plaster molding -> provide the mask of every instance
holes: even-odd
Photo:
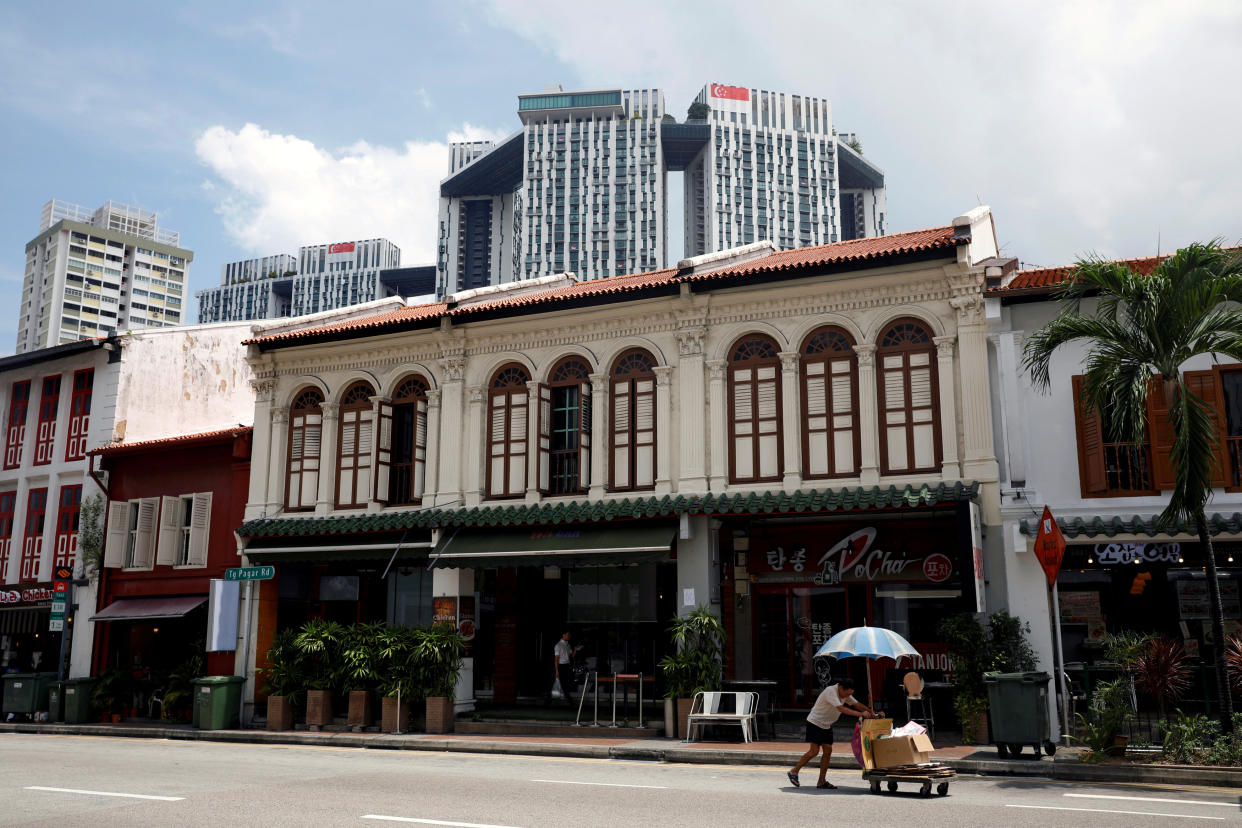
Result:
[[[706,363],[708,368],[710,379],[714,381],[723,380],[727,364],[727,360],[711,360]]]
[[[485,398],[485,389],[482,385],[469,387],[469,399],[472,404],[482,403]]]
[[[671,366],[654,366],[652,370],[656,377],[656,382],[658,387],[669,388],[671,385],[671,376],[673,369]]]
[[[676,336],[678,343],[680,356],[684,357],[703,354],[704,342],[708,328],[700,326],[686,328],[680,328],[676,330]]]
[[[874,344],[867,343],[865,344],[859,344],[854,346],[857,355],[858,363],[860,368],[870,368],[874,367],[874,363],[876,348]]]
[[[799,368],[801,356],[798,352],[783,351],[778,354],[783,372],[788,373],[796,372]]]
[[[954,355],[957,338],[956,336],[940,336],[933,338],[937,351],[938,357],[951,359]]]

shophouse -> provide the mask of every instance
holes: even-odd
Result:
[[[893,626],[931,653],[938,649],[932,621],[945,613],[989,607],[1005,589],[989,573],[1000,550],[998,481],[989,395],[987,323],[983,311],[984,272],[998,261],[991,212],[979,207],[940,228],[779,252],[768,241],[683,261],[675,268],[582,282],[565,275],[468,292],[351,321],[259,335],[248,342],[258,391],[247,520],[239,529],[248,562],[277,565],[278,578],[263,583],[255,628],[259,654],[277,630],[316,617],[413,623],[452,618],[474,637],[457,698],[462,710],[481,697],[504,701],[545,693],[552,645],[567,625],[600,673],[656,672],[670,618],[703,604],[722,616],[728,628],[726,675],[778,680],[783,705],[809,706],[814,688],[813,651],[836,629],[865,622]],[[877,668],[875,686],[896,693],[896,682]]]
[[[1003,552],[993,559],[992,582],[1004,584],[1003,604],[1030,623],[1042,665],[1055,664],[1050,601],[1046,581],[1032,550],[1043,508],[1049,505],[1069,544],[1057,583],[1066,670],[1075,688],[1085,691],[1093,675],[1108,677],[1100,640],[1105,633],[1128,630],[1158,633],[1181,641],[1197,667],[1186,704],[1206,709],[1215,703],[1215,680],[1210,671],[1211,641],[1203,553],[1193,528],[1157,529],[1155,519],[1167,505],[1174,478],[1169,456],[1172,440],[1166,411],[1154,394],[1149,403],[1150,431],[1144,445],[1110,442],[1106,424],[1084,407],[1080,396],[1085,346],[1071,345],[1059,349],[1051,365],[1051,387],[1045,392],[1033,388],[1022,368],[1023,339],[1053,319],[1062,307],[1052,294],[1073,272],[1072,266],[1008,272],[989,288],[986,301],[995,358],[993,408],[1002,442],[999,458]],[[1226,634],[1242,629],[1239,593],[1242,572],[1242,470],[1237,447],[1242,440],[1242,365],[1201,356],[1182,366],[1187,384],[1213,409],[1222,447],[1215,488],[1207,511],[1222,584]],[[1123,263],[1148,274],[1160,260],[1148,257]],[[1095,299],[1083,302],[1089,311]]]
[[[91,674],[99,676],[112,669],[120,676],[131,715],[157,715],[162,704],[173,704],[171,690],[181,693],[180,708],[189,712],[186,678],[201,675],[233,675],[236,669],[236,636],[227,648],[209,652],[206,640],[210,580],[224,578],[224,570],[239,563],[233,531],[241,522],[248,487],[251,427],[239,426],[219,431],[105,446],[91,451],[95,476],[104,481],[108,505],[102,569],[98,585],[98,610],[88,618],[97,626]]]

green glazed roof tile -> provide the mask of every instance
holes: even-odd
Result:
[[[1136,515],[1127,518],[1120,516],[1096,516],[1087,518],[1079,517],[1056,520],[1066,538],[1115,537],[1119,535],[1131,535],[1152,537],[1197,534],[1197,528],[1189,522],[1181,521],[1169,526],[1160,526],[1157,516],[1143,517]],[[1215,513],[1207,517],[1207,528],[1210,536],[1225,534],[1242,534],[1242,513],[1227,515]],[[1038,520],[1025,520],[1020,521],[1020,532],[1029,537],[1035,537],[1038,532]]]

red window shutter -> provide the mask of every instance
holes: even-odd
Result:
[[[1107,481],[1103,445],[1104,441],[1101,421],[1098,412],[1091,409],[1082,396],[1083,376],[1073,376],[1072,383],[1079,454],[1079,466],[1083,495],[1104,493],[1107,489]]]
[[[1152,378],[1149,384],[1148,403],[1148,441],[1151,447],[1153,484],[1159,490],[1169,490],[1175,487],[1175,476],[1171,456],[1175,435],[1173,427],[1169,420],[1170,401],[1166,398],[1163,381],[1158,376]]]
[[[1226,455],[1225,424],[1227,420],[1224,409],[1224,397],[1221,389],[1217,372],[1210,370],[1185,372],[1184,376],[1186,384],[1191,393],[1198,397],[1206,404],[1212,419],[1217,444],[1216,461],[1214,468],[1212,485],[1217,488],[1228,485],[1226,470]]]

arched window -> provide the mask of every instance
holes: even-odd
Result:
[[[730,456],[730,482],[743,483],[779,481],[783,474],[779,348],[775,341],[765,335],[751,334],[738,341],[730,352],[728,370]]]
[[[901,318],[889,325],[880,335],[877,345],[881,464],[882,473],[898,473],[940,471],[941,441],[935,347],[928,325],[914,318]]]
[[[320,469],[320,456],[323,396],[316,388],[306,388],[296,395],[289,409],[288,469],[286,499],[286,508],[292,510],[313,508],[316,502]]]
[[[654,488],[656,471],[655,361],[651,354],[641,348],[623,352],[614,362],[610,376],[610,439],[611,473],[610,488],[614,491],[627,491]]]
[[[586,492],[590,481],[591,405],[590,366],[579,357],[567,357],[556,364],[549,374],[547,383],[540,387],[539,460],[539,487],[544,493],[558,495]]]
[[[856,476],[860,470],[860,437],[857,398],[857,358],[852,337],[839,327],[824,327],[813,332],[805,339],[801,350],[803,393],[803,440],[802,444],[804,477],[808,479]]]
[[[400,382],[394,391],[391,404],[381,404],[380,436],[377,490],[387,503],[395,505],[420,503],[425,487],[425,474],[427,443],[428,382],[418,375],[411,375]]]
[[[339,413],[339,428],[336,506],[340,508],[361,507],[367,505],[373,491],[371,478],[374,429],[374,409],[372,398],[376,395],[373,386],[363,380],[350,385],[342,395]]]
[[[525,368],[518,364],[510,363],[500,368],[494,375],[489,388],[487,489],[489,497],[517,497],[525,494],[526,484],[528,384],[530,377]]]

